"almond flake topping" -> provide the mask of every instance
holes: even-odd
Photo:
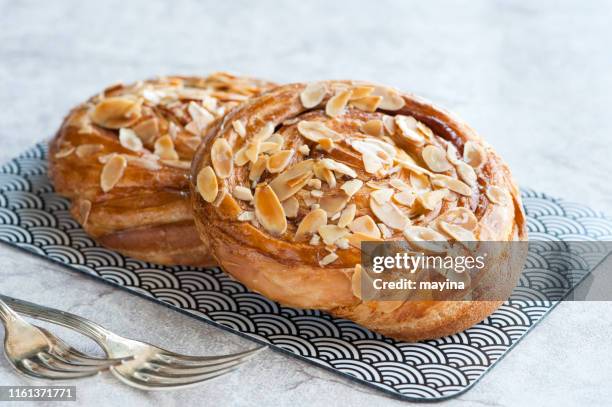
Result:
[[[266,169],[271,173],[278,173],[282,171],[286,168],[293,157],[294,150],[283,150],[270,156],[267,160]]]
[[[430,178],[433,185],[450,189],[452,191],[460,194],[466,196],[472,196],[472,189],[466,184],[454,178],[444,175],[436,174]]]
[[[310,148],[307,146],[309,145],[304,144],[299,147],[298,150],[302,155],[307,156],[310,154]]]
[[[246,136],[246,128],[243,120],[236,120],[232,122],[232,127],[241,138],[245,138]]]
[[[81,220],[81,225],[86,225],[91,211],[92,205],[91,201],[87,200],[81,200],[78,205],[79,216]]]
[[[365,97],[358,98],[350,100],[350,105],[355,107],[358,109],[368,112],[375,112],[378,107],[383,99],[381,96],[367,96]]]
[[[314,179],[309,180],[307,185],[312,188],[316,189],[320,189],[322,185],[321,180],[316,178]]]
[[[238,215],[237,220],[242,221],[251,221],[255,219],[255,215],[254,212],[250,211],[244,211]]]
[[[377,86],[372,93],[372,95],[377,96],[382,96],[379,108],[385,110],[395,111],[400,109],[405,105],[405,101],[403,97],[395,90],[391,88],[381,86]]]
[[[428,210],[434,210],[441,202],[444,197],[448,194],[448,190],[444,189],[438,189],[440,190],[431,191],[424,193],[417,198],[424,208]]]
[[[486,190],[486,195],[491,202],[496,203],[501,205],[505,205],[509,204],[511,200],[507,191],[497,186],[491,186]]]
[[[376,190],[369,195],[380,204],[386,204],[384,203],[389,202],[395,191],[393,189],[389,188],[386,188],[382,189]]]
[[[343,238],[349,234],[349,231],[345,228],[340,227],[336,225],[323,225],[318,228],[318,233],[321,237],[326,245],[333,245],[338,239]]]
[[[321,259],[319,263],[320,266],[325,266],[333,262],[338,259],[338,255],[337,254],[332,252],[333,253],[330,253]]]
[[[185,128],[188,131],[195,135],[201,136],[212,122],[215,120],[215,117],[206,109],[195,102],[191,101],[187,108],[192,120]]]
[[[465,162],[474,168],[478,168],[483,165],[486,159],[486,155],[483,148],[478,144],[472,141],[467,141],[464,146],[464,151],[463,158]]]
[[[402,190],[411,189],[409,185],[405,183],[402,179],[398,178],[392,178],[389,182],[389,183],[392,187],[397,189],[401,191]]]
[[[264,186],[261,186],[256,189],[254,200],[255,214],[258,221],[268,232],[277,235],[283,234],[287,228],[287,222],[283,207],[274,191],[268,184]]]
[[[336,94],[328,100],[325,110],[327,115],[331,117],[335,117],[341,115],[344,111],[347,104],[352,94],[352,90],[346,90]]]
[[[56,157],[57,159],[66,157],[70,155],[75,151],[75,147],[74,146],[71,146],[60,149],[55,155],[55,159]]]
[[[154,148],[154,154],[158,156],[160,159],[169,160],[178,160],[179,156],[175,150],[174,143],[172,139],[169,135],[161,136],[155,143]]]
[[[298,215],[299,209],[299,201],[293,196],[282,202],[282,205],[285,212],[286,217],[289,218],[294,218]]]
[[[346,227],[353,222],[356,212],[356,205],[354,204],[348,204],[342,212],[338,221],[338,226],[342,228]]]
[[[97,104],[92,113],[91,118],[94,123],[102,127],[110,129],[118,129],[124,127],[128,127],[136,122],[141,117],[141,104],[135,100],[122,97],[110,97],[103,100]]]
[[[316,232],[319,228],[327,223],[327,214],[324,210],[320,209],[313,210],[304,217],[300,223],[295,234],[295,240],[298,241],[304,240],[310,235]]]
[[[448,171],[453,167],[448,161],[446,157],[446,152],[442,148],[432,145],[428,145],[423,149],[422,154],[423,159],[427,165],[432,171],[437,172],[443,172]]]
[[[424,175],[415,173],[410,173],[410,183],[414,190],[418,193],[426,192],[431,189],[431,185],[428,177]]]
[[[305,138],[311,141],[316,142],[323,138],[329,138],[334,141],[338,141],[341,140],[342,136],[322,123],[317,121],[307,121],[303,120],[298,123],[297,128],[299,133]]]
[[[315,176],[320,180],[324,181],[332,188],[336,188],[336,179],[333,172],[329,169],[324,166],[321,162],[316,162],[313,168]]]
[[[430,228],[418,226],[409,226],[402,231],[407,241],[411,243],[411,245],[419,249],[432,252],[439,253],[446,252],[446,245],[435,242],[446,242],[447,240],[442,234]]]
[[[383,239],[387,239],[392,237],[392,233],[390,229],[384,224],[382,223],[377,224],[378,227],[381,232],[382,236]]]
[[[409,220],[392,202],[387,202],[383,204],[379,204],[372,196],[370,199],[370,208],[376,217],[387,226],[393,229],[402,230],[410,224]]]
[[[320,104],[324,97],[327,91],[324,83],[318,82],[308,84],[300,94],[300,100],[303,106],[307,109],[312,108]]]
[[[375,155],[369,152],[365,152],[367,153],[362,153],[362,159],[364,166],[365,171],[371,174],[377,174],[383,167],[383,162]]]
[[[353,233],[359,233],[378,239],[380,238],[380,231],[376,225],[373,219],[368,215],[364,215],[355,219],[350,223],[349,228]]]
[[[342,191],[336,191],[334,192],[329,192],[323,196],[319,202],[321,209],[325,210],[329,216],[330,216],[342,210],[346,205],[349,201],[350,197]]]
[[[82,144],[77,147],[75,152],[78,157],[81,158],[87,157],[95,154],[103,150],[104,148],[105,147],[101,144]]]
[[[402,190],[399,192],[394,194],[393,197],[393,201],[401,205],[408,206],[406,207],[411,207],[414,203],[415,199],[416,201],[417,196],[413,191],[407,190]]]
[[[101,188],[103,192],[107,192],[111,190],[119,181],[122,177],[124,173],[127,166],[127,160],[122,155],[114,154],[106,163],[103,168],[101,172],[100,182]]]
[[[121,146],[129,150],[133,151],[138,152],[142,150],[143,146],[142,140],[137,136],[134,130],[126,128],[120,128],[119,131],[119,139]]]
[[[329,158],[324,158],[320,161],[324,166],[330,170],[334,171],[338,173],[346,175],[352,178],[357,178],[357,173],[353,169],[348,166],[344,164]]]
[[[265,155],[260,155],[258,159],[255,163],[252,164],[249,174],[249,180],[256,182],[258,181],[265,170],[266,169],[267,159]]]
[[[478,221],[476,217],[473,212],[468,209],[464,207],[457,207],[448,210],[438,217],[437,220],[445,222],[449,224],[456,225],[468,230],[475,230],[478,225]]]
[[[366,134],[375,137],[382,137],[384,133],[384,128],[382,120],[369,120],[361,126],[361,131]]]
[[[322,149],[327,152],[331,152],[334,148],[335,147],[334,142],[332,139],[328,138],[322,138],[318,140],[318,147]]]
[[[161,160],[162,163],[168,166],[185,170],[189,170],[191,166],[191,162],[186,160]],[[130,161],[130,159],[127,160]],[[150,161],[152,160],[147,160]]]
[[[207,166],[201,170],[198,174],[197,179],[197,187],[198,191],[202,197],[205,201],[210,203],[214,201],[217,196],[218,192],[218,186],[216,174],[211,166]]]
[[[252,192],[249,188],[242,186],[236,186],[233,191],[232,194],[235,198],[244,201],[251,201],[253,198]]]
[[[371,86],[356,86],[351,89],[352,90],[352,94],[350,99],[351,101],[357,99],[363,98],[369,96],[373,92],[375,88]]]
[[[309,181],[313,174],[312,170],[314,165],[314,160],[305,160],[294,165],[274,178],[269,184],[281,201],[283,201],[298,192]]]
[[[363,181],[356,179],[346,181],[340,188],[346,192],[349,197],[353,196],[356,193],[360,190],[363,185]]]
[[[443,232],[444,232],[452,238],[459,242],[472,242],[477,240],[473,232],[456,225],[444,222],[439,222],[439,225]]]
[[[210,149],[210,159],[218,177],[224,179],[230,176],[234,168],[234,158],[232,155],[232,149],[226,139],[222,138],[217,138]]]
[[[476,186],[477,180],[477,176],[475,170],[469,165],[459,160],[456,164],[456,169],[459,176],[462,180],[472,187]]]
[[[410,116],[397,115],[395,118],[395,124],[399,127],[402,134],[405,139],[411,143],[417,146],[422,146],[425,142],[424,138],[417,130],[417,120]]]

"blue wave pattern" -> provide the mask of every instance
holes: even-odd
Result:
[[[82,272],[95,276],[179,308],[235,331],[242,333],[359,381],[372,385],[407,399],[417,400],[446,398],[460,393],[473,384],[550,310],[563,292],[577,282],[558,270],[570,268],[587,272],[588,266],[570,259],[559,258],[552,265],[549,257],[542,255],[547,249],[546,242],[612,240],[612,220],[583,206],[567,202],[530,190],[522,191],[531,239],[542,242],[541,251],[530,251],[528,264],[515,295],[487,319],[462,333],[440,339],[417,343],[404,343],[376,334],[347,320],[339,319],[318,311],[287,308],[250,291],[218,269],[200,269],[188,267],[166,267],[135,260],[102,248],[86,235],[69,213],[69,201],[55,194],[47,177],[46,146],[39,144],[0,168],[0,240],[54,260]]]

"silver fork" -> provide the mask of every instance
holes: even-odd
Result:
[[[103,370],[107,370],[112,366],[121,363],[122,359],[103,359],[90,357],[71,347],[57,337],[46,330],[29,323],[14,312],[7,304],[0,300],[0,318],[5,328],[4,348],[7,359],[16,370],[22,374],[35,379],[66,380],[81,378],[95,375]]]
[[[17,311],[33,317],[62,325],[80,332],[97,342],[111,358],[119,358],[132,357],[132,359],[110,368],[113,374],[123,382],[134,387],[146,390],[164,390],[192,386],[225,374],[237,369],[239,365],[264,348],[262,347],[239,353],[216,356],[192,356],[180,354],[146,343],[122,337],[91,321],[76,315],[1,295],[0,298],[8,303]]]

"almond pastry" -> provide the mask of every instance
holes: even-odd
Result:
[[[251,289],[287,306],[325,310],[336,316],[350,319],[380,333],[403,340],[419,340],[440,337],[464,330],[493,312],[503,301],[392,301],[384,302],[363,300],[359,282],[365,275],[360,272],[361,243],[365,241],[402,241],[422,250],[438,250],[457,241],[511,241],[526,240],[526,225],[518,190],[505,163],[472,129],[459,119],[429,102],[384,86],[348,81],[327,81],[308,85],[299,83],[277,87],[240,105],[214,126],[194,157],[191,182],[195,220],[201,237],[224,270]],[[212,203],[208,192],[198,192],[197,175],[209,168],[215,168],[218,145],[229,146],[240,165],[225,166],[221,174],[216,174],[218,184],[227,186],[232,193],[219,194]],[[276,152],[265,151],[260,146],[271,142],[283,145]],[[247,221],[251,216],[254,212],[257,222]]]
[[[267,82],[218,73],[205,77],[168,77],[109,88],[73,109],[50,144],[50,177],[58,193],[72,200],[72,213],[88,233],[104,246],[141,260],[170,265],[210,265],[215,263],[200,239],[194,225],[190,201],[188,179],[192,156],[209,128],[234,106],[272,86]],[[224,185],[221,180],[232,173],[233,156],[228,143],[221,139],[216,148],[210,171],[200,176],[200,191],[213,202]],[[237,137],[245,137],[249,128],[245,122],[237,121],[232,128]]]

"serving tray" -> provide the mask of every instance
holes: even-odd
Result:
[[[40,143],[0,168],[0,240],[160,303],[170,306],[208,323],[241,335],[369,386],[373,386],[396,397],[414,401],[431,401],[453,397],[469,389],[525,336],[591,268],[588,262],[572,261],[530,252],[528,262],[518,287],[520,295],[508,301],[497,311],[485,320],[464,332],[444,338],[417,343],[405,343],[381,336],[344,319],[335,318],[323,312],[284,307],[250,291],[217,268],[167,267],[139,261],[102,248],[87,236],[70,214],[68,200],[55,194],[47,176],[46,145]],[[522,190],[531,241],[547,242],[564,241],[592,241],[612,239],[612,220],[583,206],[566,202],[531,190]]]

